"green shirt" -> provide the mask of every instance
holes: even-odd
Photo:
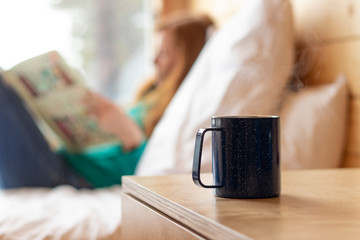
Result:
[[[121,144],[113,145],[101,146],[93,148],[81,153],[72,153],[64,149],[59,150],[58,152],[67,162],[71,167],[95,187],[105,187],[117,184],[121,184],[121,177],[124,175],[134,175],[136,167],[146,146],[147,140],[145,139],[138,147],[130,151],[124,151],[124,150]],[[146,113],[146,108],[144,104],[139,103],[128,111],[128,115],[143,129],[143,120]]]

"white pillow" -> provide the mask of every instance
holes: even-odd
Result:
[[[348,98],[345,78],[341,76],[334,83],[308,87],[293,94],[288,97],[280,115],[281,129],[281,156],[282,168],[287,169],[327,168],[339,167],[341,162],[345,138],[347,100]]]
[[[136,175],[145,175],[179,173],[189,173],[192,169],[193,154],[196,131],[200,128],[209,126],[211,115],[234,115],[271,114],[275,113],[292,68],[293,58],[293,27],[291,6],[287,0],[249,0],[220,30],[213,35],[199,56],[192,69],[168,107],[163,117],[155,129],[137,169]],[[204,141],[202,167],[203,171],[211,171],[211,154],[210,137]]]

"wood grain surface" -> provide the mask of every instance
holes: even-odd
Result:
[[[200,234],[206,238],[213,239],[359,239],[360,235],[360,169],[352,169],[286,171],[282,173],[282,194],[279,198],[259,199],[229,199],[214,197],[211,189],[204,189],[194,185],[190,175],[180,175],[149,177],[132,176],[123,178],[123,189],[126,194],[148,205],[191,230]],[[211,175],[203,173],[203,178],[207,181],[211,181]],[[122,220],[126,222],[126,217]]]

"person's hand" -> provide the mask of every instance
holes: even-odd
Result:
[[[83,99],[83,103],[86,105],[87,111],[89,114],[95,118],[100,126],[105,130],[111,133],[114,133],[114,129],[117,124],[116,123],[116,119],[119,119],[118,114],[123,114],[117,106],[113,103],[107,99],[100,95],[94,92],[88,91]]]
[[[94,92],[88,91],[83,100],[83,101],[87,108],[88,113],[96,119],[101,128],[108,132],[117,136],[122,142],[124,149],[129,150],[136,147],[140,144],[144,137],[144,135],[142,131],[132,119],[127,116],[125,112],[113,103],[107,99],[100,95]]]

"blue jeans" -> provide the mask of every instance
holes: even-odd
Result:
[[[68,166],[64,160],[51,150],[48,144],[29,113],[24,106],[18,95],[9,87],[5,85],[0,74],[0,188],[7,189],[7,188],[30,187],[54,187],[58,185],[68,184],[77,188],[90,187],[88,183]]]

